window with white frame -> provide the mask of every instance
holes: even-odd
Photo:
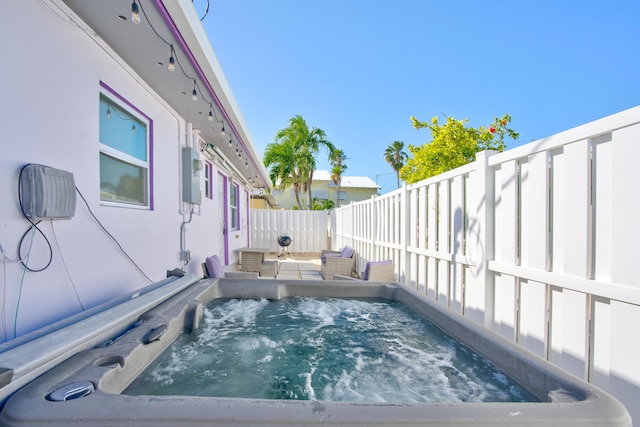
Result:
[[[213,198],[213,189],[212,184],[213,168],[212,164],[208,161],[205,161],[205,168],[204,172],[205,178],[204,176],[205,182],[205,197],[211,199]]]
[[[130,109],[101,92],[100,97],[99,131],[100,145],[100,201],[109,204],[142,207],[150,207],[149,192],[150,173],[149,148],[149,120],[136,114]]]
[[[239,188],[238,183],[230,182],[229,191],[230,223],[232,230],[239,230],[239,211],[240,213],[239,204]]]

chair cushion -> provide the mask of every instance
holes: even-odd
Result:
[[[209,277],[214,278],[224,278],[225,276],[224,270],[220,259],[217,255],[213,255],[206,258],[205,263]]]
[[[329,257],[339,257],[342,255],[339,253],[327,253],[321,256],[321,258],[322,264],[326,264],[326,258]]]
[[[342,250],[340,256],[344,258],[351,258],[355,252],[356,251],[352,248],[348,246],[345,246]]]
[[[384,261],[368,262],[367,263],[365,269],[362,276],[362,280],[368,280],[369,276],[370,268],[372,266],[393,264],[392,260],[382,260]]]

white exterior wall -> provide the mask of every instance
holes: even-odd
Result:
[[[2,56],[12,64],[2,71],[2,102],[0,108],[0,196],[0,240],[4,253],[2,292],[3,319],[1,341],[14,339],[14,321],[17,317],[16,336],[66,316],[145,286],[150,283],[121,252],[116,245],[96,224],[82,200],[77,198],[75,216],[70,220],[44,221],[38,226],[51,242],[53,255],[51,265],[41,273],[26,272],[16,261],[18,240],[30,225],[21,214],[18,199],[18,177],[21,167],[28,163],[38,163],[72,172],[78,189],[82,192],[94,214],[152,282],[166,278],[166,271],[183,266],[180,256],[180,230],[182,221],[188,221],[191,205],[181,202],[181,148],[187,144],[185,121],[170,108],[113,52],[100,41],[59,16],[45,2],[14,2],[0,14],[0,27],[5,40]],[[107,85],[153,120],[153,210],[105,206],[100,204],[98,116],[100,81]],[[191,250],[192,260],[184,267],[187,272],[199,274],[205,257],[218,251],[221,225],[219,201],[204,199],[202,205],[194,205],[194,217],[185,227],[186,249]],[[242,226],[229,240],[231,257],[236,256],[233,250],[248,244],[248,193],[241,188],[240,195]],[[38,232],[33,243],[29,264],[35,268],[46,263],[48,252],[46,244]]]
[[[640,154],[640,106],[502,153],[479,153],[475,162],[365,202],[359,202],[335,211],[336,248],[349,241],[355,241],[361,265],[370,260],[393,259],[401,282],[421,292],[570,372],[610,392],[625,404],[634,418],[640,420],[640,366],[637,362],[640,337],[633,328],[640,322],[640,273],[635,247],[640,240],[640,223],[636,219],[640,201],[635,185],[637,170],[634,166]],[[376,232],[375,240],[362,234],[356,225],[367,220]],[[350,218],[356,212],[367,212],[366,216]],[[391,212],[407,212],[394,217]]]

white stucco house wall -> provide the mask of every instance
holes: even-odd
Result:
[[[0,118],[0,244],[2,248],[2,319],[0,342],[10,341],[37,328],[164,279],[168,270],[179,269],[191,274],[201,274],[201,264],[210,254],[218,254],[229,268],[237,258],[237,249],[249,245],[249,196],[254,190],[270,188],[268,175],[191,1],[185,0],[149,0],[140,5],[140,23],[132,22],[132,1],[43,0],[3,2],[0,27],[4,42],[1,50],[5,63],[0,81],[2,100]],[[20,190],[28,178],[23,167],[29,163],[71,173],[76,189],[48,189],[49,203],[58,203],[63,198],[75,197],[75,208],[68,219],[42,219],[35,228],[22,211]],[[167,69],[173,61],[174,71]]]

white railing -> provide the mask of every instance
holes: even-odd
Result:
[[[640,106],[503,153],[484,152],[471,164],[384,195],[336,209],[332,217],[331,231],[334,250],[348,244],[357,249],[359,270],[369,260],[393,259],[399,280],[568,371],[610,392],[621,400],[636,419],[640,419],[640,366],[637,362],[640,338],[634,327],[640,323],[640,259],[636,251],[640,237],[640,194],[637,184],[640,173],[636,164],[640,156]]]

